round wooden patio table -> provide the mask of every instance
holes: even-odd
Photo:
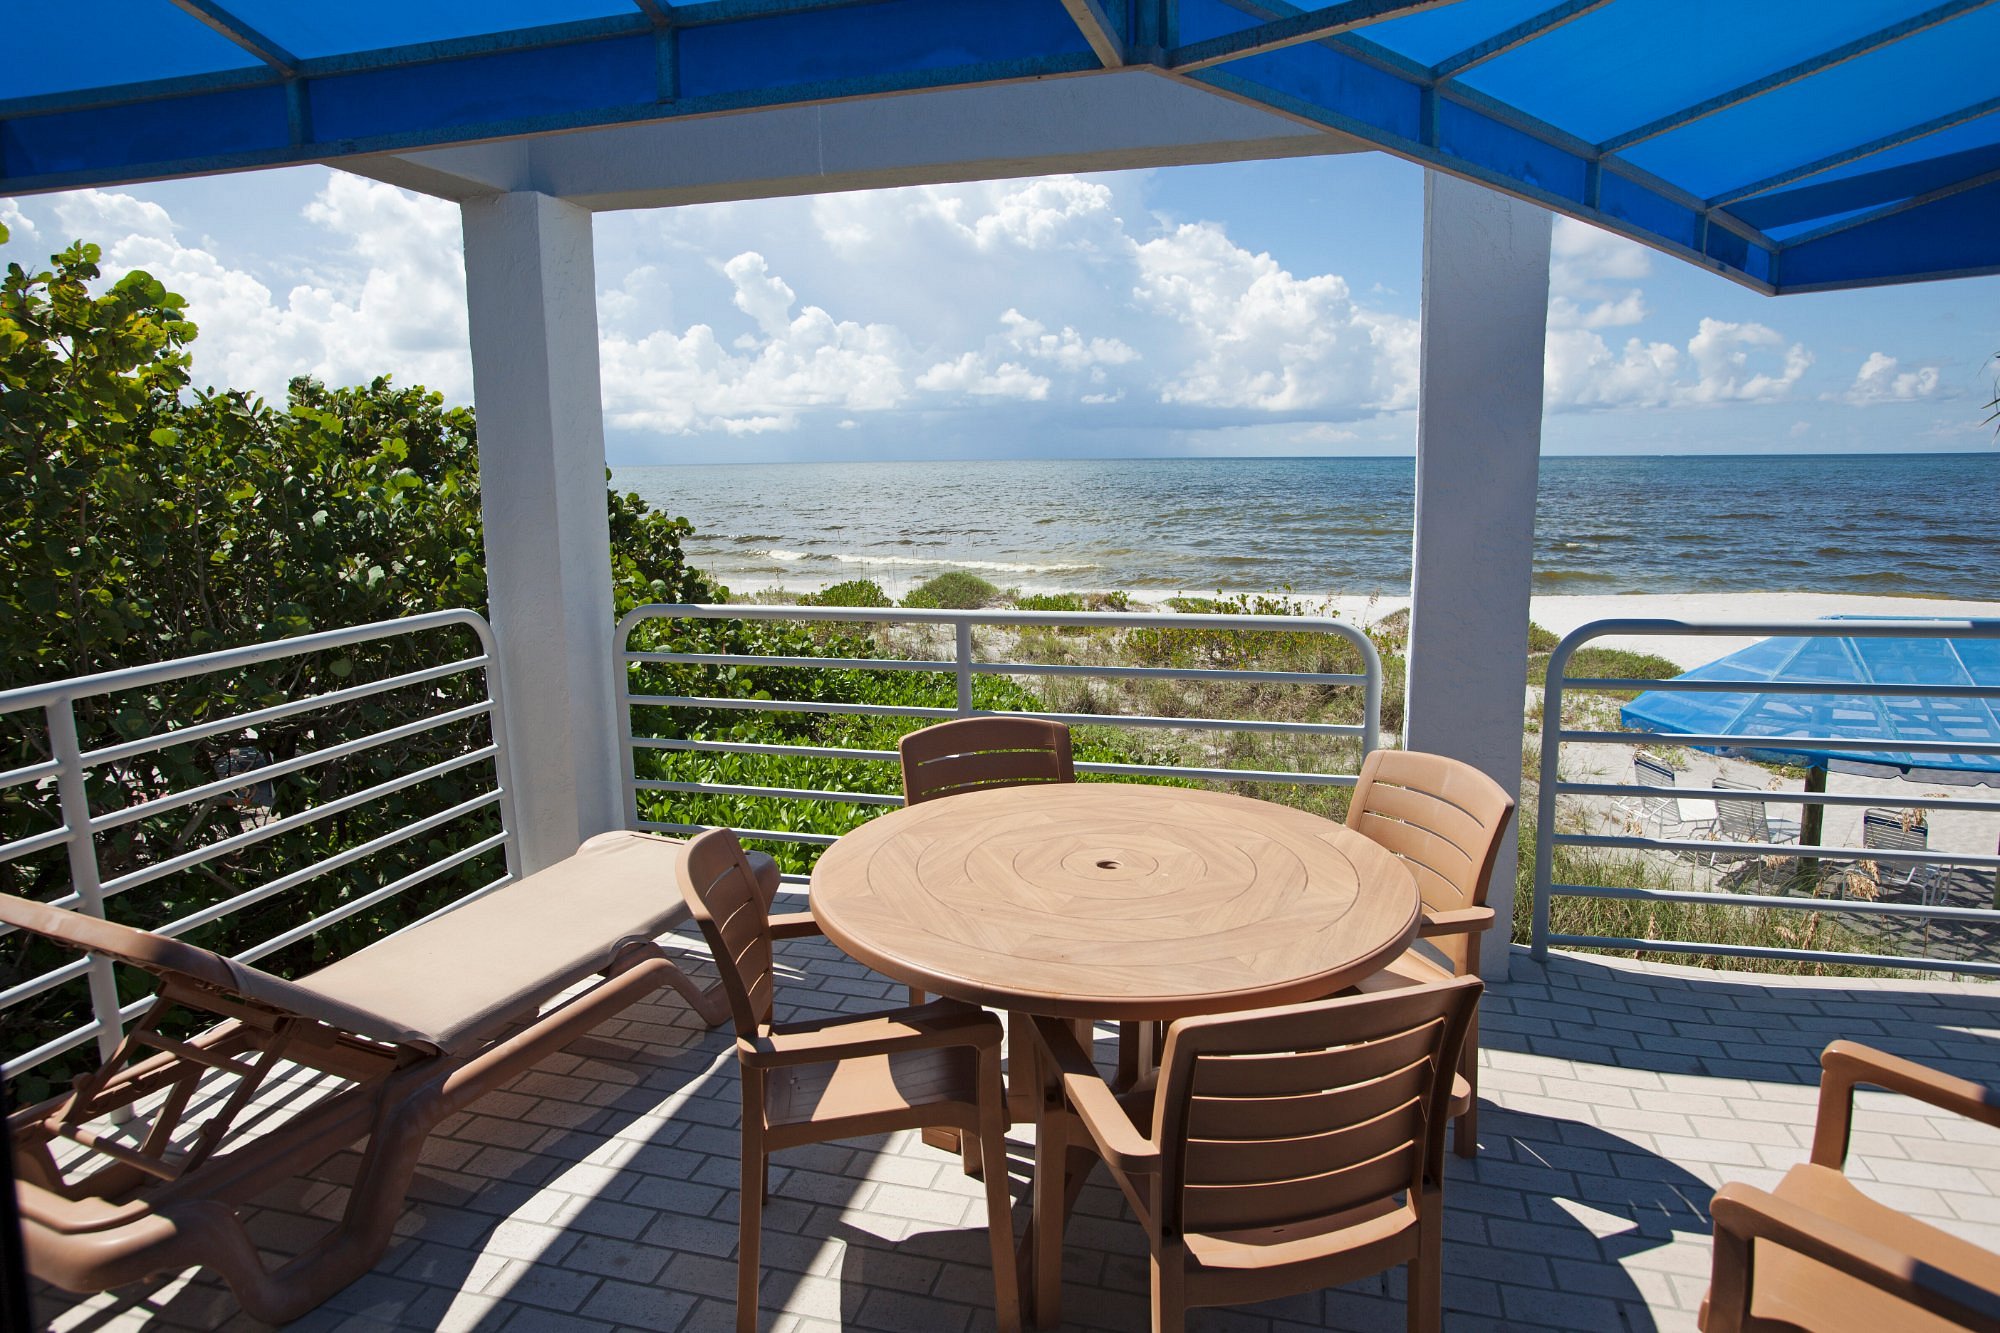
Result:
[[[1075,1019],[1160,1020],[1322,998],[1377,971],[1413,940],[1419,919],[1419,891],[1401,861],[1358,833],[1307,812],[1224,793],[1143,785],[1079,783],[1026,785],[956,795],[891,812],[844,836],[822,855],[811,877],[811,906],[826,936],[855,959],[922,990],[1011,1011]]]

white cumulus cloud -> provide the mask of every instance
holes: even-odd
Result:
[[[1897,358],[1876,350],[1866,358],[1848,389],[1839,397],[1852,405],[1871,405],[1880,403],[1913,401],[1934,396],[1941,386],[1940,372],[1934,367],[1925,366],[1903,371]]]
[[[1417,321],[1356,307],[1345,280],[1334,273],[1297,278],[1266,253],[1253,253],[1237,245],[1214,223],[1184,224],[1134,247],[1138,268],[1134,297],[1142,306],[1177,323],[1184,334],[1181,363],[1160,388],[1161,401],[1193,406],[1279,412],[1332,408],[1396,408],[1415,401]]]

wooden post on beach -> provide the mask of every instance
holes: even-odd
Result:
[[[1459,179],[1431,172],[1427,177],[1412,597],[1404,746],[1456,757],[1483,771],[1518,798],[1522,780],[1523,711],[1539,458],[1551,222],[1547,211]],[[1497,937],[1482,953],[1482,969],[1489,978],[1506,977],[1517,850],[1516,829],[1507,829],[1488,897],[1498,917]]]
[[[1801,850],[1797,879],[1807,893],[1815,895],[1821,864],[1819,858],[1805,854],[1807,849],[1817,849],[1823,842],[1824,806],[1808,801],[1802,805],[1800,842]],[[1809,795],[1826,793],[1828,770],[1825,766],[1816,765],[1807,767],[1803,790]]]

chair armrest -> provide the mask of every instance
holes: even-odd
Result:
[[[1719,1239],[1728,1237],[1743,1244],[1717,1244],[1711,1300],[1719,1290],[1745,1294],[1742,1273],[1724,1272],[1726,1265],[1742,1263],[1747,1242],[1762,1239],[1824,1264],[1941,1317],[1974,1328],[2000,1324],[2000,1290],[1952,1273],[1775,1195],[1740,1183],[1729,1183],[1714,1195],[1710,1209]],[[1732,1327],[1733,1318],[1709,1327]]]
[[[1481,932],[1491,927],[1495,920],[1495,911],[1490,907],[1480,906],[1434,912],[1427,910],[1423,913],[1418,932],[1419,937],[1424,937]]]
[[[1162,1167],[1159,1147],[1139,1131],[1064,1021],[1034,1016],[1031,1025],[1042,1057],[1058,1072],[1066,1098],[1091,1135],[1107,1164],[1126,1173],[1154,1173]]]
[[[737,1047],[742,1063],[759,1069],[956,1046],[998,1047],[1003,1033],[999,1021],[984,1011],[952,1001],[939,1002],[841,1019],[831,1019],[774,1028],[756,1037],[739,1037]]]
[[[769,928],[773,939],[785,939],[818,936],[823,933],[819,923],[810,911],[795,913],[777,914],[769,917]]]
[[[2000,1128],[2000,1091],[1852,1041],[1836,1040],[1822,1054],[1822,1080],[1811,1160],[1818,1165],[1840,1168],[1847,1155],[1851,1127],[1853,1091],[1858,1085],[1867,1084],[1883,1088]]]

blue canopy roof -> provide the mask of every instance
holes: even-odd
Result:
[[[9,0],[6,27],[11,57],[0,64],[0,195],[197,174],[798,103],[1055,76],[1101,76],[1131,66],[1262,105],[1613,229],[1766,291],[1787,292],[2000,271],[2000,5],[1990,0],[1351,0],[1308,5],[1246,0],[465,0]]]
[[[1845,752],[1827,746],[1841,739],[2000,744],[2000,718],[1991,699],[1967,697],[1880,697],[1832,693],[1800,694],[1776,689],[1740,692],[1645,692],[1620,710],[1627,728],[1683,734],[1739,736],[1758,743],[1735,747],[1701,746],[1712,752],[1872,774],[1894,773],[1930,781],[2000,783],[2000,755],[1895,751]],[[1896,685],[1979,687],[2000,694],[2000,639],[1773,637],[1764,640],[1675,678],[1681,680],[1764,682],[1770,685],[1863,682]]]

